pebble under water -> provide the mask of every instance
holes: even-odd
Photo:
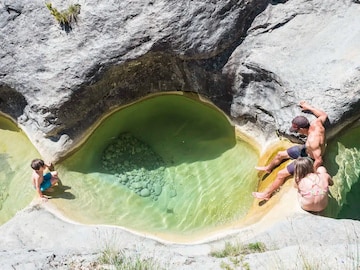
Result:
[[[150,146],[128,133],[122,134],[106,148],[103,154],[102,162],[105,172],[113,174],[117,177],[118,182],[142,197],[150,197],[156,201],[161,194],[162,189],[165,184],[165,163],[163,160]]]

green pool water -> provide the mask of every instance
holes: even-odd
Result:
[[[251,193],[257,187],[257,172],[253,169],[258,159],[257,153],[252,146],[235,136],[235,130],[226,117],[212,106],[181,95],[163,95],[150,98],[116,112],[104,120],[78,151],[56,166],[65,186],[72,187],[65,192],[71,193],[73,198],[61,201],[57,206],[63,212],[82,223],[119,225],[138,231],[163,234],[190,235],[196,233],[210,231],[240,219],[245,216],[253,201]]]
[[[30,163],[33,158],[39,156],[38,152],[35,149],[22,131],[18,129],[16,125],[8,119],[0,115],[0,224],[4,223],[14,216],[16,212],[23,208],[30,203],[34,196],[34,190],[30,183],[31,172]]]
[[[240,137],[236,136],[234,128],[223,114],[209,104],[181,95],[172,95],[168,94],[149,98],[115,112],[101,122],[82,145],[67,158],[55,165],[64,186],[54,188],[50,202],[66,217],[82,223],[115,225],[155,235],[169,235],[190,237],[213,232],[245,217],[253,202],[251,192],[256,190],[258,182],[257,171],[253,169],[259,158],[255,149]],[[29,165],[31,160],[40,156],[23,132],[5,117],[0,116],[0,225],[7,221],[37,197],[30,181],[31,169]],[[360,127],[354,127],[330,141],[324,158],[326,165],[336,184],[331,190],[332,197],[328,209],[329,216],[343,218],[360,219],[357,206],[359,201],[360,147],[359,141]]]
[[[334,216],[334,217],[360,220],[360,210],[358,205],[360,201],[360,125],[347,130],[329,142],[324,159],[325,165],[332,176],[335,184],[331,189],[331,194],[333,198],[330,202],[327,210],[330,216]]]

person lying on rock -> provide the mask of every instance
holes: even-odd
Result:
[[[48,169],[48,170],[53,169],[53,168],[52,164],[45,164],[45,162],[41,159],[34,159],[31,163],[31,168],[33,169],[32,178],[32,183],[37,192],[39,196],[42,200],[47,201],[47,199],[43,194],[42,192],[49,189],[51,187],[55,185],[59,180],[57,171],[48,171],[47,173],[43,173]]]
[[[286,160],[291,159],[295,159],[299,157],[309,157],[314,160],[314,170],[316,171],[318,167],[322,165],[322,158],[325,148],[325,131],[324,124],[327,120],[327,113],[310,105],[310,104],[305,101],[300,101],[301,110],[310,112],[316,116],[317,118],[310,123],[306,117],[302,116],[296,116],[292,121],[292,126],[290,129],[291,132],[297,132],[308,137],[304,145],[295,145],[283,151],[279,151],[272,161],[266,166],[259,166],[255,167],[257,170],[271,173],[273,169]],[[252,193],[255,198],[266,200],[269,200],[274,191],[278,189],[285,181],[287,177],[294,174],[294,164],[292,161],[287,167],[279,171],[273,183],[262,192],[254,192]]]
[[[318,167],[316,171],[314,171],[313,160],[307,157],[300,157],[294,161],[294,165],[295,169],[294,173],[295,183],[295,187],[298,191],[298,200],[302,209],[309,212],[318,213],[324,210],[327,206],[328,202],[328,198],[329,186],[333,186],[333,181],[331,177],[327,172],[326,168],[323,166]]]

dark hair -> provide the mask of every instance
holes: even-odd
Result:
[[[302,116],[296,116],[292,121],[292,127],[290,129],[291,132],[296,132],[301,128],[308,129],[310,126],[309,120],[306,117]]]
[[[45,165],[43,160],[41,159],[35,159],[33,160],[32,160],[31,164],[31,168],[35,170],[38,170]]]
[[[294,172],[295,182],[298,183],[299,183],[301,179],[305,177],[307,174],[315,172],[314,171],[313,162],[310,158],[306,157],[298,157],[294,162]]]

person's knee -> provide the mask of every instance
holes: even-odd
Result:
[[[277,177],[281,179],[285,179],[287,177],[291,175],[287,170],[286,168],[282,170],[281,170],[278,172]]]
[[[276,156],[276,159],[281,160],[287,159],[289,158],[287,152],[285,151],[279,151]]]

